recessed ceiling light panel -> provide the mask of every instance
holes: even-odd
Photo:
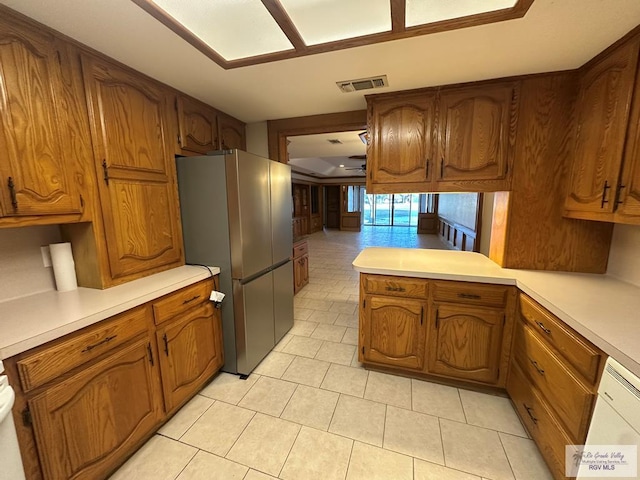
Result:
[[[368,0],[364,2],[360,0],[280,0],[280,2],[297,28],[302,38],[307,45],[314,45],[372,34],[391,30],[390,0]]]
[[[232,60],[294,49],[291,43],[270,14],[260,0],[190,0],[186,2],[182,0],[153,0],[156,4],[184,26],[188,30],[227,60]]]
[[[517,3],[517,0],[485,0],[481,1],[475,0],[406,0],[406,26],[409,27],[426,24],[488,12],[504,9],[511,8]]]

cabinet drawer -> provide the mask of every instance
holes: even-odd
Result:
[[[177,292],[168,295],[153,303],[153,311],[155,324],[158,325],[180,313],[200,304],[208,299],[213,288],[214,288],[213,279],[209,279],[185,288]]]
[[[110,320],[106,320],[93,327],[79,334],[24,358],[18,361],[17,365],[23,390],[27,392],[61,375],[82,364],[87,362],[124,343],[146,331],[148,327],[147,318],[150,313],[147,306],[141,306],[119,315]]]
[[[498,307],[506,306],[507,297],[511,287],[507,286],[501,286],[480,284],[463,282],[433,282],[432,289],[434,301],[462,304],[480,305]]]
[[[362,279],[366,293],[408,297],[422,298],[426,299],[428,292],[428,281],[414,278],[389,276],[371,275],[363,275]]]
[[[594,395],[562,362],[533,332],[527,325],[519,324],[515,347],[516,356],[521,367],[544,396],[550,406],[557,412],[558,416],[565,425],[569,434],[575,439],[577,443],[582,443],[586,437],[586,430],[589,422]]]
[[[554,416],[552,411],[542,398],[540,394],[531,384],[516,363],[512,364],[507,386],[507,390],[518,413],[528,431],[534,440],[556,479],[564,479],[565,466],[564,462],[565,456],[565,445],[570,445],[574,443]]]
[[[305,242],[298,243],[294,245],[293,250],[293,257],[295,258],[299,257],[308,253],[308,244],[305,240]]]
[[[579,372],[592,384],[596,383],[603,356],[599,350],[586,341],[546,310],[526,295],[520,294],[520,310],[523,320],[530,325],[538,337],[542,338],[559,351],[572,365]]]

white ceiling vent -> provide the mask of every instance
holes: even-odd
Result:
[[[336,82],[337,86],[343,93],[347,93],[357,91],[378,88],[385,87],[389,86],[386,74],[378,76],[367,78],[352,80]]]

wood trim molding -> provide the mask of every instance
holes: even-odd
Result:
[[[514,7],[431,23],[407,28],[405,24],[405,14],[406,8],[404,0],[390,0],[392,27],[390,31],[313,45],[306,45],[286,11],[278,0],[261,0],[265,7],[293,45],[294,49],[232,60],[226,60],[151,0],[130,0],[219,65],[225,69],[230,69],[339,50],[423,35],[516,19],[524,16],[535,0],[518,0]]]
[[[361,130],[367,130],[367,110],[354,111],[288,118],[277,120],[270,120],[267,122],[268,130],[268,142],[269,158],[284,163],[288,163],[286,144],[287,136],[293,136]]]

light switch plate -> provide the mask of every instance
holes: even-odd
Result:
[[[51,267],[52,263],[49,246],[41,246],[41,253],[44,267]]]

